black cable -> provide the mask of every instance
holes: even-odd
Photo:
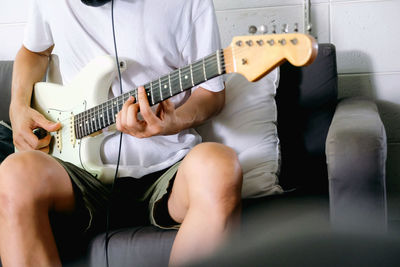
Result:
[[[122,139],[123,135],[121,131],[120,135],[119,146],[117,162],[116,169],[114,177],[112,184],[109,201],[107,208],[106,223],[105,247],[106,259],[106,263],[107,267],[109,266],[108,248],[109,238],[109,232],[110,222],[109,224],[110,211],[112,204],[112,196],[117,178],[118,174],[121,153],[122,141]],[[112,28],[114,47],[115,57],[118,71],[118,75],[120,88],[120,94],[124,93],[123,92],[122,87],[122,82],[120,66],[118,55],[116,40],[114,22],[114,0],[112,0],[111,3],[111,12]]]

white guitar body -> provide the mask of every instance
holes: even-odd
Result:
[[[32,103],[32,107],[45,116],[48,120],[61,122],[62,128],[57,132],[52,133],[54,144],[52,144],[50,154],[65,161],[70,162],[88,171],[104,182],[110,182],[114,176],[115,169],[102,163],[100,152],[101,143],[106,136],[102,131],[83,138],[79,140],[76,139],[73,127],[74,123],[73,116],[90,108],[98,105],[104,102],[108,99],[108,95],[111,84],[117,75],[117,69],[115,59],[110,56],[102,56],[90,62],[78,75],[70,84],[65,86],[54,83],[43,82],[35,84]],[[125,69],[126,64],[122,64],[121,71]]]

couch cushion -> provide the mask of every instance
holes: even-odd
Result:
[[[139,227],[116,230],[109,233],[109,244],[108,254],[109,266],[168,266],[169,258],[173,242],[177,232],[176,230],[164,230],[151,226],[147,226],[143,227]],[[101,234],[94,239],[91,245],[90,266],[106,266],[105,243],[105,234]]]
[[[252,83],[248,82],[243,76],[236,74],[228,76],[226,82],[226,103],[224,109],[216,117],[199,127],[197,129],[204,141],[209,141],[222,143],[232,148],[237,152],[240,163],[243,170],[243,182],[242,197],[246,198],[253,197],[257,197],[274,194],[283,192],[281,188],[278,184],[277,174],[279,169],[279,143],[276,126],[277,112],[276,110],[275,97],[276,90],[279,79],[279,69],[276,69],[259,81]]]
[[[309,191],[327,191],[327,171],[325,153],[325,142],[330,124],[334,113],[337,101],[337,72],[335,46],[331,44],[319,44],[318,56],[310,66],[298,68],[286,63],[281,66],[281,78],[276,97],[278,112],[278,131],[281,144],[281,166],[280,185],[285,189],[300,188]]]
[[[9,116],[9,107],[11,96],[11,83],[12,77],[13,61],[0,61],[0,121],[2,120],[8,122],[10,121]]]

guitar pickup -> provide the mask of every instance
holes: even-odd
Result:
[[[75,147],[76,140],[75,131],[74,117],[73,114],[70,118],[69,131],[70,129],[70,141],[73,147]]]
[[[60,154],[61,154],[62,150],[62,131],[61,129],[59,130],[55,133],[55,138],[56,146]]]

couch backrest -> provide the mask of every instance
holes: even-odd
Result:
[[[278,110],[278,132],[281,144],[281,168],[280,183],[286,190],[294,187],[309,191],[328,191],[328,183],[325,153],[325,142],[330,124],[335,110],[337,99],[337,72],[335,47],[331,44],[320,44],[317,58],[310,66],[299,68],[286,63],[281,66],[281,76],[276,98]]]
[[[13,61],[0,61],[0,120],[4,121],[9,122],[9,107],[11,96],[11,85],[12,75]]]

